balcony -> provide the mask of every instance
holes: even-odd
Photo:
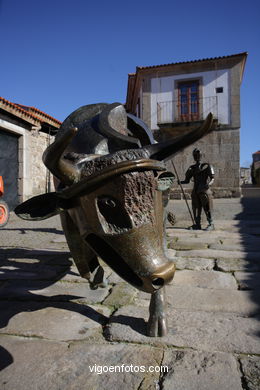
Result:
[[[218,118],[218,111],[217,96],[201,98],[180,103],[180,100],[170,101],[166,101],[157,103],[157,121],[158,125],[183,124],[183,123],[200,121],[204,120],[210,111],[214,116],[216,118]]]

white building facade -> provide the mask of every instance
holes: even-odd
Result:
[[[187,168],[193,163],[192,150],[196,147],[200,148],[206,161],[210,162],[215,167],[216,177],[213,189],[215,197],[230,196],[240,196],[240,89],[247,53],[241,53],[229,56],[178,63],[145,67],[137,67],[136,73],[129,75],[126,107],[127,111],[137,115],[146,122],[153,132],[156,140],[162,140],[183,134],[200,125],[210,111],[214,117],[214,129],[212,133],[174,157],[174,163],[178,170],[180,176],[184,177]],[[177,188],[172,192],[177,198],[180,193]],[[187,193],[190,193],[190,186],[187,186]]]

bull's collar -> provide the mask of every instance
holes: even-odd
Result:
[[[139,159],[132,161],[123,161],[118,163],[114,165],[109,166],[95,173],[84,178],[77,183],[75,183],[68,187],[57,192],[57,196],[64,199],[70,199],[81,194],[86,194],[91,192],[116,176],[127,173],[131,172],[152,170],[159,171],[166,171],[165,163],[156,160],[148,159]]]

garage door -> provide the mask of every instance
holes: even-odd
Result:
[[[0,129],[0,174],[3,178],[4,182],[4,190],[5,192],[3,198],[8,204],[11,211],[18,203],[18,137],[12,133]]]

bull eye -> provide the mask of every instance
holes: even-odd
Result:
[[[116,207],[116,203],[113,199],[109,198],[106,198],[102,201],[104,201],[105,205],[110,206],[108,207],[114,208]]]
[[[101,196],[97,198],[98,215],[104,231],[107,233],[118,233],[132,228],[131,220],[128,214],[122,204],[117,200],[111,197],[107,196]]]

